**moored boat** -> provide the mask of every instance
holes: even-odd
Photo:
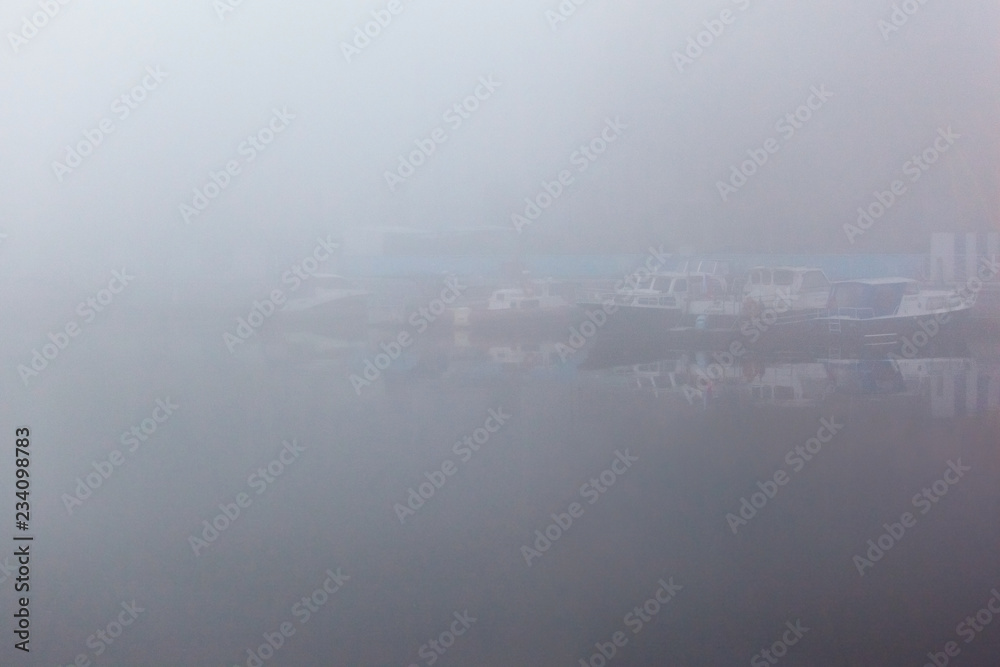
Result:
[[[462,306],[453,309],[453,321],[455,326],[477,328],[486,327],[503,328],[507,327],[524,328],[545,327],[555,325],[561,326],[570,323],[578,310],[563,296],[553,292],[551,281],[526,281],[516,287],[507,287],[494,290],[485,304],[481,303]]]
[[[868,345],[895,345],[905,337],[921,332],[930,338],[968,316],[975,303],[976,293],[962,295],[956,290],[922,288],[918,281],[906,278],[875,278],[842,281],[832,284],[827,310],[809,323],[812,334],[831,339],[850,339]]]

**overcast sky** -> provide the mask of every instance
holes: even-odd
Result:
[[[425,229],[503,226],[564,169],[574,178],[557,200],[521,233],[529,248],[640,252],[652,242],[703,249],[925,252],[930,231],[996,229],[998,11],[993,2],[927,2],[891,33],[892,2],[833,1],[585,2],[563,21],[554,21],[557,0],[460,3],[433,0],[401,1],[402,10],[363,49],[347,54],[344,48],[387,2],[286,3],[250,0],[225,13],[209,0],[181,0],[169,3],[69,2],[34,33],[23,21],[41,11],[36,1],[16,0],[0,7],[3,150],[0,161],[4,273],[15,277],[50,271],[93,277],[125,263],[156,276],[210,263],[264,263],[309,252],[317,236],[356,226],[394,225]],[[852,245],[843,227],[898,178],[907,185],[883,219]],[[188,224],[180,210],[230,159],[239,161],[240,173]],[[447,138],[409,178],[390,189],[385,175],[439,127]],[[740,188],[722,197],[718,183],[772,137],[779,147]],[[958,136],[915,183],[904,175],[904,162],[927,149],[949,125]],[[600,136],[608,118],[620,120],[620,136],[583,172],[571,161],[575,150]],[[295,117],[252,162],[238,147],[270,122],[276,108]],[[105,118],[114,129],[72,172],[55,166]],[[823,86],[831,94],[790,137],[775,124]],[[500,83],[457,128],[443,114],[476,91],[481,76]],[[121,98],[142,82],[148,67],[164,73],[125,119]],[[677,59],[699,35],[706,47],[687,63]]]

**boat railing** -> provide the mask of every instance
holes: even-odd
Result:
[[[578,304],[593,305],[599,305],[611,303],[616,303],[616,297],[625,296],[613,289],[588,289],[578,293],[576,300]]]
[[[826,310],[800,310],[781,314],[776,317],[776,323],[784,325],[787,324],[793,324],[815,320],[823,317],[827,315]]]
[[[581,293],[576,300],[578,305],[593,306],[616,305],[625,306],[658,307],[673,309],[679,307],[681,303],[676,295],[668,293],[638,293],[609,290],[588,290]]]
[[[858,319],[870,319],[875,316],[873,308],[847,307],[840,307],[838,308],[829,309],[827,317],[835,318]]]

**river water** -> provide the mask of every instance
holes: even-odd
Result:
[[[446,334],[421,337],[391,360],[373,331],[344,340],[279,327],[227,351],[222,320],[141,321],[110,316],[84,330],[38,376],[5,378],[4,422],[32,427],[35,530],[32,592],[37,664],[70,665],[80,654],[95,664],[474,665],[922,665],[953,641],[954,664],[986,665],[1000,656],[1000,624],[987,605],[1000,583],[1000,357],[988,344],[954,357],[917,359],[753,358],[726,365],[710,352],[620,350],[610,362],[592,344],[571,354],[551,341]],[[6,359],[11,368],[30,359],[29,340]],[[123,602],[142,609],[128,625],[117,625]]]

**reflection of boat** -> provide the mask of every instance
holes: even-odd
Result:
[[[336,361],[345,363],[357,357],[365,348],[367,344],[363,339],[348,340],[300,330],[280,331],[264,329],[263,351],[269,359],[278,362],[295,362]]]
[[[290,299],[279,312],[280,321],[286,326],[329,329],[363,329],[367,323],[367,311],[368,291],[345,277],[329,274],[314,274],[302,285],[310,291]]]
[[[649,392],[656,396],[669,393],[683,393],[685,387],[691,387],[693,383],[693,378],[686,368],[683,359],[667,359],[647,363],[616,367],[605,373],[609,383],[613,386],[636,391]]]
[[[908,389],[900,365],[888,358],[827,360],[824,365],[838,392],[851,395],[880,395],[905,393]]]
[[[766,365],[744,376],[747,383],[742,390],[751,402],[765,402],[772,405],[793,406],[815,405],[830,396],[834,389],[834,383],[823,363],[817,362],[787,363]]]
[[[593,377],[612,389],[650,393],[656,396],[675,395],[694,403],[707,405],[728,396],[738,396],[741,402],[749,405],[783,407],[816,407],[831,401],[859,398],[869,401],[881,397],[907,398],[929,405],[929,414],[936,418],[1000,410],[1000,367],[996,363],[966,358],[864,358],[788,361],[760,358],[733,359],[722,352],[698,352],[694,353],[676,353],[671,357],[643,363],[634,363],[596,371]]]
[[[499,346],[492,346],[487,350],[491,361],[506,370],[531,370],[554,366],[562,362],[554,343],[533,344],[529,343]]]

